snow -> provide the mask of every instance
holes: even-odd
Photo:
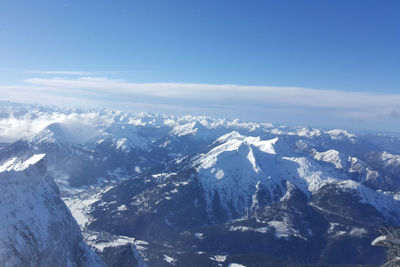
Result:
[[[9,171],[13,170],[16,171],[21,171],[27,169],[30,165],[34,165],[45,157],[45,154],[34,154],[29,158],[25,160],[24,160],[20,158],[14,157],[0,165],[0,172]]]
[[[272,199],[278,187],[284,193],[279,196],[281,201],[289,199],[294,188],[298,188],[309,197],[317,192],[325,185],[332,184],[346,191],[351,191],[360,196],[361,202],[370,204],[389,217],[400,216],[400,207],[395,195],[373,190],[357,181],[352,180],[337,169],[343,169],[347,163],[347,159],[342,156],[338,150],[331,149],[323,152],[312,151],[313,158],[302,156],[285,156],[293,152],[286,148],[282,150],[282,155],[276,152],[278,138],[263,140],[259,137],[245,136],[234,131],[220,137],[214,142],[214,146],[207,152],[199,157],[193,164],[198,172],[200,182],[205,191],[208,214],[212,216],[212,202],[217,192],[222,206],[226,211],[229,217],[233,211],[245,216],[247,210],[253,210],[257,205],[256,192],[260,186],[269,190]],[[278,236],[288,236],[289,232],[276,224]],[[341,131],[332,131],[331,136],[342,135],[353,139],[353,135],[345,134]],[[367,168],[365,173],[366,179],[376,173]],[[286,179],[286,191],[282,186],[281,180]],[[355,169],[354,159],[350,158],[349,161]],[[319,164],[319,160],[332,165]]]
[[[337,169],[342,169],[343,167],[343,163],[338,151],[333,149],[323,152],[319,152],[315,150],[314,151],[314,158],[317,160],[322,161],[333,164]]]
[[[295,135],[308,137],[312,137],[319,136],[321,135],[321,131],[318,129],[311,129],[311,130],[307,128],[306,128],[297,129]]]
[[[287,161],[291,161],[297,164],[297,167],[292,167],[287,163],[282,162],[282,164],[287,166],[286,172],[290,175],[290,182],[294,184],[298,188],[303,191],[306,195],[310,195],[310,193],[315,193],[324,185],[335,182],[342,177],[338,173],[334,173],[330,172],[325,168],[316,164],[305,157],[282,157],[283,160]]]
[[[116,148],[119,150],[127,150],[128,148],[127,142],[127,138],[122,138],[118,140],[117,139]]]
[[[259,227],[255,228],[246,226],[230,226],[228,229],[228,231],[232,231],[247,232],[247,231],[252,232],[256,232],[265,234],[266,233],[270,232],[272,230],[268,227]]]
[[[251,148],[250,151],[247,156],[247,158],[252,165],[254,171],[257,173],[261,172],[261,170],[257,164],[256,160],[254,156],[253,151]]]
[[[283,221],[270,221],[269,220],[268,225],[272,226],[275,230],[275,236],[278,238],[287,238],[291,236],[294,236],[299,237],[303,239],[305,239],[305,238],[301,236],[297,230],[291,227],[291,224],[287,221],[286,217]]]
[[[172,176],[176,175],[178,173],[172,172],[170,173],[164,173],[152,174],[152,177],[155,179],[160,182],[165,180],[171,177]]]
[[[118,236],[114,239],[113,239],[105,241],[103,240],[99,242],[93,242],[94,238],[92,236],[92,239],[87,239],[88,241],[88,245],[95,248],[97,250],[95,251],[103,252],[105,248],[112,247],[117,247],[126,245],[130,244],[134,245],[135,243],[135,239],[133,238],[128,237],[124,236]]]
[[[223,170],[219,169],[216,173],[215,177],[218,179],[222,179],[224,177],[224,173]]]
[[[400,200],[396,198],[394,193],[390,192],[379,191],[379,190],[376,191],[360,183],[355,181],[348,180],[337,183],[344,188],[352,190],[354,193],[358,194],[361,199],[360,202],[369,204],[373,206],[386,217],[391,219],[399,224],[400,212]]]
[[[91,220],[91,218],[88,214],[90,205],[91,204],[101,199],[93,199],[88,202],[89,201],[82,201],[78,198],[64,198],[63,200],[70,210],[72,214],[77,222],[77,223],[83,227]]]
[[[229,263],[228,267],[245,267],[247,266],[237,263]]]
[[[352,142],[353,144],[355,141],[355,135],[345,130],[335,129],[334,130],[324,131],[324,133],[328,134],[331,138],[333,140],[348,140]]]
[[[268,177],[277,177],[276,173],[273,167],[276,153],[274,146],[278,139],[261,140],[260,137],[243,136],[236,132],[231,132],[217,139],[214,143],[216,146],[196,160],[193,164],[196,168],[201,178],[200,181],[203,187],[206,191],[206,198],[208,210],[211,214],[212,201],[216,192],[218,192],[221,201],[228,213],[233,212],[230,208],[228,203],[233,203],[235,211],[243,214],[247,208],[251,206],[252,200],[250,196],[254,195],[256,188],[256,184],[261,180],[263,184],[267,183]]]
[[[119,211],[126,211],[127,209],[126,205],[124,204],[120,206],[116,209]]]
[[[223,209],[227,211],[228,217],[239,216],[247,216],[259,207],[257,196],[261,189],[269,194],[271,201],[287,201],[292,198],[294,190],[298,189],[311,199],[323,186],[332,185],[337,190],[349,192],[360,199],[360,203],[369,203],[393,222],[400,222],[400,193],[372,190],[362,182],[376,180],[382,174],[351,154],[351,148],[347,149],[346,144],[358,142],[358,136],[343,130],[325,131],[307,128],[274,127],[270,124],[247,123],[236,120],[216,119],[206,117],[186,116],[182,117],[151,114],[134,114],[117,111],[106,111],[39,109],[13,114],[6,112],[0,119],[0,142],[12,142],[22,139],[33,145],[55,142],[59,144],[67,144],[69,149],[75,146],[81,148],[111,145],[116,151],[127,152],[137,148],[149,152],[154,148],[166,148],[168,155],[178,165],[185,164],[190,157],[180,150],[188,144],[189,140],[201,141],[204,149],[191,163],[197,172],[199,184],[204,188],[207,211],[212,216],[212,204],[217,192]],[[57,170],[53,170],[59,185],[69,196],[64,199],[78,223],[83,227],[92,220],[89,214],[92,205],[101,199],[102,192],[93,191],[84,193],[82,188],[67,188],[68,174],[58,174]],[[285,218],[276,218],[262,227],[230,226],[228,231],[250,231],[265,233],[274,229],[278,238],[300,235]],[[2,158],[0,164],[0,174],[10,172],[26,170],[42,160],[45,154],[38,153],[23,157],[12,155],[8,158]],[[398,166],[400,162],[400,155],[396,155],[396,145],[390,152],[379,150],[377,159],[384,162],[385,166]],[[162,172],[148,177],[163,188],[167,179],[174,179],[176,173]],[[367,229],[354,227],[346,229],[334,230],[340,235],[362,236],[366,234]],[[112,180],[119,180],[130,177],[122,167],[107,171]],[[143,158],[131,163],[135,172],[146,174],[147,170]],[[159,136],[146,136],[138,130],[150,126],[164,133]],[[179,188],[174,188],[164,194],[165,199],[170,199],[180,192]],[[184,182],[172,182],[175,187],[189,184],[190,178]],[[121,203],[115,208],[119,211],[127,210],[127,206]],[[105,165],[112,159],[110,155],[102,156]],[[177,148],[173,147],[176,140],[183,140]],[[314,207],[323,212],[333,212],[323,210],[319,207]],[[199,233],[195,233],[195,238],[201,238]],[[103,201],[102,205],[106,206],[110,204]],[[352,180],[353,176],[357,176],[357,181]],[[94,159],[90,154],[87,159]],[[171,223],[165,218],[166,224]],[[374,148],[380,148],[379,143]]]
[[[139,166],[135,166],[134,170],[135,170],[136,173],[142,173],[142,171],[140,167]]]
[[[248,141],[250,141],[251,144],[259,148],[260,150],[261,151],[270,154],[277,154],[274,148],[275,143],[278,141],[278,138],[274,138],[270,140],[268,140],[260,141],[260,137],[255,137],[257,138],[249,138]]]
[[[277,142],[278,138],[274,138],[269,140],[260,140],[260,137],[243,136],[236,132],[231,132],[217,139],[215,143],[220,144],[220,145],[211,150],[206,156],[206,157],[202,159],[202,164],[206,167],[212,165],[215,161],[217,156],[223,152],[228,151],[237,151],[242,145],[254,147],[261,151],[265,153],[272,154],[277,154],[274,148],[274,144]]]
[[[204,234],[202,233],[196,233],[194,234],[196,238],[200,240],[204,239]]]
[[[212,257],[210,257],[211,260],[221,263],[225,262],[227,258],[227,255],[216,255]]]
[[[286,191],[284,195],[280,198],[280,201],[285,201],[290,199],[292,195],[293,190],[294,192],[295,187],[291,182],[287,180],[286,183]]]
[[[24,266],[24,260],[34,266],[44,265],[73,266],[103,266],[99,257],[90,250],[84,242],[79,227],[62,201],[54,181],[48,175],[42,160],[45,154],[36,154],[25,160],[18,158],[7,162],[6,167],[0,174],[0,187],[2,194],[0,194],[0,243],[0,262],[6,266]],[[24,255],[23,259],[16,255]],[[42,255],[47,256],[41,259]]]
[[[360,237],[366,235],[368,232],[368,230],[364,228],[358,227],[353,227],[349,233],[351,236],[355,236]]]
[[[99,189],[94,189],[91,191],[84,191],[80,193],[63,198],[63,200],[67,206],[70,210],[73,216],[79,225],[83,228],[93,219],[89,214],[91,210],[91,205],[101,200],[101,195],[110,190],[114,186],[106,186],[105,188]]]
[[[383,242],[387,240],[387,236],[383,236],[385,235],[381,236],[380,236],[374,239],[371,243],[371,245],[376,246]]]
[[[397,155],[391,154],[385,151],[384,150],[381,154],[381,160],[385,162],[387,166],[388,165],[400,165],[400,155]]]
[[[138,136],[133,128],[123,120],[121,122],[117,113],[106,113],[89,111],[81,113],[73,111],[62,112],[52,111],[40,112],[33,110],[23,115],[16,117],[12,114],[4,118],[0,118],[0,142],[10,143],[21,139],[30,141],[41,142],[53,142],[73,144],[85,144],[89,142],[100,144],[108,140],[115,144],[117,149],[125,151],[129,151],[130,147],[138,147],[144,149],[148,146],[149,141]]]
[[[200,124],[196,122],[192,122],[182,125],[175,126],[171,132],[173,134],[179,136],[191,135],[195,135],[199,129],[195,127],[198,126],[200,126]]]
[[[169,263],[174,265],[175,264],[177,260],[174,258],[167,255],[163,255],[164,257],[164,261],[168,262]]]
[[[140,255],[139,250],[147,250],[142,245],[148,245],[148,243],[141,240],[137,240],[134,238],[126,236],[122,236],[113,235],[109,233],[105,232],[98,232],[85,229],[84,228],[83,232],[85,239],[87,243],[94,251],[99,252],[103,252],[108,248],[115,248],[125,246],[131,250],[140,267],[148,267],[144,260],[144,258]]]
[[[362,237],[368,234],[368,230],[364,228],[360,227],[354,227],[338,224],[340,223],[330,223],[330,226],[328,230],[328,233],[336,238],[339,238],[344,236],[361,237]]]

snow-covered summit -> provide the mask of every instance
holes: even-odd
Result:
[[[336,169],[342,169],[346,163],[347,161],[339,152],[339,151],[332,149],[322,152],[318,152],[318,151],[314,149],[312,152],[313,152],[314,159],[328,163],[330,163],[334,165]]]
[[[349,168],[356,168],[357,160],[353,162],[355,158],[347,157],[333,149],[322,152],[312,149],[310,157],[299,155],[294,148],[290,149],[283,143],[284,149],[280,147],[279,137],[264,140],[259,137],[245,136],[233,131],[217,139],[206,154],[202,154],[192,163],[198,174],[198,179],[204,190],[209,214],[211,213],[215,202],[220,202],[223,210],[230,216],[245,215],[254,205],[258,191],[264,190],[264,201],[271,202],[277,201],[281,198],[290,198],[287,183],[294,186],[310,198],[326,186],[332,186],[338,190],[358,196],[361,202],[369,204],[395,221],[396,216],[400,216],[399,201],[394,194],[373,190],[359,181],[353,180]],[[371,171],[361,166],[367,173]],[[349,174],[344,173],[349,169]]]
[[[206,192],[206,199],[209,210],[214,199],[218,197],[222,205],[229,215],[233,213],[239,214],[243,214],[246,208],[251,207],[251,196],[256,192],[256,185],[260,183],[265,184],[270,183],[271,176],[277,177],[277,175],[273,167],[275,154],[274,145],[278,139],[262,140],[258,137],[244,136],[236,132],[231,132],[219,138],[215,141],[216,146],[207,153],[199,157],[193,164],[196,167],[199,174],[199,180]]]

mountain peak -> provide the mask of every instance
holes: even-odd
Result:
[[[4,162],[0,166],[0,172],[7,171],[21,171],[27,169],[30,165],[34,165],[36,164],[44,158],[46,154],[42,153],[43,154],[35,154],[28,158],[24,160],[24,159],[16,157],[14,157]]]

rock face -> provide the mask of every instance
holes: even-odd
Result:
[[[102,260],[85,244],[78,225],[61,199],[56,185],[46,172],[46,168],[44,164],[44,154],[35,154],[25,158],[19,158],[15,157],[3,163],[0,167],[0,257],[0,261],[3,266],[104,266]]]
[[[65,110],[7,104],[0,113],[0,168],[2,177],[22,177],[28,199],[42,199],[42,195],[55,197],[34,205],[28,205],[35,202],[21,197],[25,208],[17,208],[4,215],[8,222],[1,222],[4,234],[16,239],[10,243],[27,242],[43,242],[35,231],[51,232],[55,223],[65,224],[66,220],[49,220],[66,209],[63,203],[54,204],[58,198],[56,186],[47,176],[46,172],[53,176],[63,199],[80,225],[86,243],[101,256],[109,266],[137,265],[142,266],[228,266],[231,262],[248,266],[283,266],[299,264],[379,264],[384,262],[384,250],[370,245],[381,225],[400,225],[400,138],[381,135],[354,134],[343,130],[324,130],[305,128],[296,128],[190,116],[181,117],[149,114],[134,114],[105,110],[101,111]],[[0,197],[3,210],[19,203],[9,196],[16,186],[11,178],[3,178],[6,193]],[[81,235],[68,234],[68,241],[61,237],[64,232],[58,231],[50,236],[76,244],[82,241]],[[77,258],[87,248],[69,243],[61,247],[83,248],[68,252],[64,258]],[[31,213],[32,217],[48,213],[35,223],[23,224],[27,219],[16,221],[11,219]],[[17,249],[3,255],[32,255]],[[47,154],[48,164],[39,168],[42,153]],[[49,246],[39,245],[34,248],[43,255]],[[47,213],[39,212],[51,201],[53,208]],[[21,235],[14,231],[28,228],[32,233]],[[30,172],[45,174],[31,177]],[[54,193],[44,195],[43,190]]]

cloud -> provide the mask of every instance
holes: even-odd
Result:
[[[29,71],[25,71],[28,73],[35,74],[39,74],[56,75],[76,75],[80,76],[85,75],[90,75],[93,73],[89,72],[71,71],[56,70],[50,71],[38,71],[31,70]]]
[[[23,70],[22,72],[30,74],[36,74],[53,75],[57,75],[76,76],[93,76],[100,75],[117,74],[124,73],[124,71],[89,71],[91,72],[83,71],[78,71],[60,70]]]
[[[293,106],[300,107],[350,109],[374,109],[394,107],[398,107],[400,102],[400,94],[393,94],[389,95],[359,92],[353,92],[333,90],[321,90],[296,87],[260,86],[251,86],[224,84],[220,85],[212,84],[166,83],[133,83],[101,77],[82,77],[75,79],[70,79],[54,78],[50,79],[40,78],[32,78],[25,81],[27,84],[41,87],[64,93],[78,93],[104,95],[144,96],[171,99],[187,100],[208,101],[219,103],[233,101],[246,102],[264,104]]]
[[[104,77],[93,77],[89,75],[87,77],[65,78],[31,78],[26,80],[21,84],[10,86],[0,86],[0,98],[23,102],[32,102],[49,104],[100,107],[106,107],[136,111],[148,111],[161,113],[205,115],[224,117],[236,117],[248,120],[269,121],[285,123],[334,127],[351,127],[355,125],[366,128],[390,128],[390,124],[383,125],[385,120],[393,120],[399,118],[397,111],[400,107],[400,94],[385,94],[332,90],[324,90],[296,87],[262,86],[254,86],[227,84],[166,83],[135,83]]]
[[[56,123],[65,130],[69,135],[64,137],[76,143],[83,143],[87,141],[101,133],[101,128],[107,128],[109,124],[108,120],[103,118],[94,112],[92,113],[79,114],[75,113],[67,114],[53,113],[49,113],[36,117],[28,117],[16,118],[12,116],[9,118],[0,118],[0,142],[14,142],[21,139],[32,138],[44,130],[50,125]]]

